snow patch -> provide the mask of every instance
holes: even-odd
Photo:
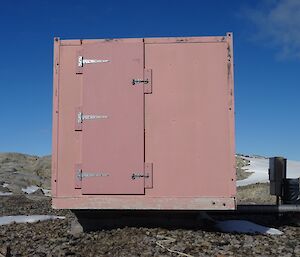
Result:
[[[42,190],[44,195],[47,196],[51,196],[51,190],[46,189],[33,185],[31,186],[27,186],[26,188],[22,188],[22,191],[28,194],[31,194],[35,192],[40,189]]]
[[[269,182],[269,177],[268,173],[269,165],[269,159],[264,158],[250,157],[242,157],[245,159],[250,161],[250,165],[243,168],[245,171],[254,172],[247,178],[242,180],[238,180],[237,182],[237,186],[244,186],[257,183],[264,183]],[[287,178],[299,178],[300,176],[300,162],[298,161],[287,161]]]
[[[15,216],[4,216],[0,217],[0,225],[7,225],[15,222],[18,223],[33,223],[39,221],[51,220],[58,219],[65,219],[65,217],[64,216],[46,215],[28,215],[30,216],[24,215],[19,215]]]
[[[39,188],[38,186],[33,185],[31,186],[27,186],[26,188],[22,188],[21,190],[26,193],[29,194],[36,192]]]
[[[0,190],[0,196],[8,196],[14,194],[11,192],[1,192]]]
[[[51,194],[51,190],[41,188],[41,190],[42,190],[44,195],[47,196],[49,196],[50,198]]]
[[[277,235],[281,235],[284,233],[283,232],[277,229],[273,228],[271,228],[259,225],[249,221],[243,220],[229,220],[225,221],[218,221],[216,225],[216,228],[223,232],[228,232],[245,233],[258,234],[256,233],[263,234]]]
[[[9,184],[7,183],[3,183],[2,186],[3,187],[5,188],[9,186]]]

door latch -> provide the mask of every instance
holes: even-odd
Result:
[[[133,79],[132,81],[132,85],[138,84],[139,83],[148,84],[149,82],[149,80],[148,79],[144,80],[138,79]]]
[[[133,181],[134,180],[137,178],[141,178],[144,177],[145,178],[149,178],[149,174],[145,175],[143,174],[137,174],[133,173],[131,177]]]

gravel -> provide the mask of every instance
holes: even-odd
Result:
[[[0,249],[5,252],[10,249],[11,256],[220,256],[300,256],[300,227],[294,226],[280,222],[274,217],[261,217],[256,220],[265,225],[272,224],[285,233],[279,236],[223,233],[210,229],[198,229],[169,229],[165,228],[129,227],[90,231],[77,234],[71,233],[71,225],[76,219],[72,212],[68,210],[52,210],[50,199],[44,196],[30,196],[18,195],[0,197],[0,215],[18,215],[41,214],[65,216],[65,220],[51,220],[28,224],[13,224],[0,226]],[[219,216],[213,218],[225,219],[233,217]]]
[[[40,157],[14,153],[2,153],[0,157],[0,191],[6,193],[13,192],[15,195],[5,196],[0,196],[0,216],[11,215],[55,215],[67,217],[62,220],[50,220],[33,223],[13,224],[0,226],[0,256],[127,256],[216,256],[220,257],[227,256],[300,256],[300,227],[296,226],[299,221],[299,216],[285,216],[280,219],[276,216],[239,216],[231,214],[211,214],[212,219],[220,220],[239,219],[245,219],[261,225],[274,227],[285,233],[282,235],[273,235],[225,233],[217,231],[210,220],[203,219],[198,225],[188,229],[184,226],[168,227],[161,225],[156,225],[151,228],[144,225],[126,226],[120,226],[107,229],[92,229],[96,231],[82,231],[74,214],[68,210],[52,210],[51,205],[51,198],[44,196],[41,189],[32,194],[25,194],[21,189],[33,185],[48,189],[50,185],[50,156]],[[269,195],[267,183],[238,188],[238,203],[272,203],[275,199]],[[237,161],[240,168],[248,163],[241,159]],[[250,175],[240,171],[239,176],[246,177]],[[110,220],[118,219],[118,215],[111,215]],[[129,220],[137,220],[132,215]],[[286,220],[297,221],[292,223]],[[149,219],[154,218],[149,214]]]

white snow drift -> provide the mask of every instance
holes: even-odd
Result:
[[[15,216],[4,216],[0,217],[0,225],[7,225],[15,222],[18,223],[33,223],[39,221],[51,220],[56,219],[64,219],[66,218],[62,216],[48,215],[28,215],[30,216],[24,215],[19,215]]]
[[[284,233],[283,232],[277,229],[273,228],[271,228],[259,225],[249,221],[243,220],[227,220],[225,221],[221,221],[217,222],[216,227],[218,229],[223,232],[228,232],[245,233],[258,234],[256,233],[263,234],[277,235],[281,235]]]

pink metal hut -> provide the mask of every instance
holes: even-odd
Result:
[[[172,210],[218,210],[235,209],[236,182],[235,167],[233,70],[233,56],[232,33],[227,33],[225,36],[158,38],[75,40],[62,40],[55,37],[54,44],[53,144],[52,179],[53,208],[84,209]]]

